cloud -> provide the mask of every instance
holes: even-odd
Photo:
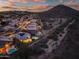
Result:
[[[30,2],[45,2],[47,0],[9,0],[7,1],[14,2],[23,2],[21,3]]]
[[[3,6],[7,5],[7,1],[3,0],[0,0],[0,6]]]
[[[31,0],[34,2],[45,2],[47,0]]]
[[[10,2],[23,2],[24,3],[30,1],[28,0],[7,0]]]

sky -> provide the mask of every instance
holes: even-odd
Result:
[[[58,1],[60,0],[0,0],[0,6],[3,5],[1,6],[6,6],[8,3],[8,5],[13,3],[11,2],[13,2],[15,6],[28,6],[41,5],[54,5],[60,2]],[[64,0],[64,2],[67,2],[69,0]],[[75,2],[79,2],[79,0],[75,0]]]
[[[48,8],[48,6],[52,6],[52,5],[54,6],[58,4],[61,4],[62,2],[60,3],[59,0],[0,0],[0,11],[2,11],[5,10],[5,8],[3,8],[4,6],[12,7],[13,5],[14,7],[20,7],[21,8],[21,7],[27,7],[28,10],[29,10],[29,8],[31,8],[31,10],[34,9],[36,11],[35,9],[39,9],[40,10],[40,7],[42,9]],[[71,1],[71,0],[63,0],[66,3],[68,2],[69,3],[69,1]],[[76,2],[79,3],[79,0],[72,0]],[[6,8],[8,10],[7,8]],[[3,9],[2,8],[3,8]]]
[[[47,0],[48,1],[42,0],[0,0],[0,5],[6,5],[7,3],[9,4],[10,3],[10,5],[12,1],[16,6],[26,6],[39,5],[47,5],[51,2]],[[9,3],[8,3],[8,2],[9,2]]]

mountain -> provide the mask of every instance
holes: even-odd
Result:
[[[48,20],[49,20],[50,17],[57,18],[64,18],[62,17],[69,18],[70,17],[74,19],[75,21],[72,25],[68,27],[69,30],[67,34],[64,38],[59,47],[55,50],[49,55],[48,59],[79,59],[79,11],[76,10],[66,6],[62,5],[59,5],[55,7],[50,10],[49,10],[46,12],[44,12],[40,14],[41,18],[42,20],[42,18]],[[69,19],[68,18],[68,20],[69,20]]]
[[[75,4],[69,5],[68,6],[79,11],[79,3]]]
[[[76,10],[67,6],[63,5],[59,5],[57,6],[56,6],[53,8],[47,11],[41,13],[40,16],[43,17],[44,15],[45,19],[47,16],[47,18],[52,17],[56,18],[55,17],[61,18],[59,17],[77,17],[78,14],[79,16],[79,11]]]

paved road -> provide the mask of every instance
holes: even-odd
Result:
[[[67,20],[63,20],[62,23],[63,24],[58,24],[53,27],[49,30],[47,30],[47,31],[43,37],[29,45],[29,47],[30,47],[39,42],[43,40],[47,40],[45,39],[49,40],[46,38],[57,29],[60,25],[64,24]]]

